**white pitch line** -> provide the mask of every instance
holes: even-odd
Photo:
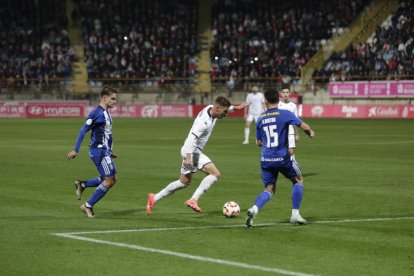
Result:
[[[245,227],[244,223],[243,225],[223,225],[201,226],[176,227],[154,228],[128,229],[120,230],[107,230],[93,231],[75,232],[57,233],[53,233],[56,234],[81,235],[94,234],[119,233],[138,232],[163,231],[188,230],[203,229],[226,228],[241,228]],[[341,223],[364,222],[386,221],[403,220],[413,220],[414,217],[397,217],[393,218],[377,218],[355,219],[332,220],[320,221],[310,221],[309,224],[318,224]],[[283,225],[291,225],[287,222],[278,222],[275,223],[254,224],[253,228],[256,227],[261,227]]]
[[[118,233],[160,231],[166,231],[203,229],[226,228],[238,228],[245,227],[245,225],[218,225],[216,226],[184,227],[156,228],[135,229],[117,230],[90,231],[86,232],[57,233],[53,233],[53,235],[66,238],[91,242],[99,244],[103,244],[120,247],[147,252],[156,253],[205,262],[214,263],[260,271],[277,273],[285,275],[302,276],[311,276],[314,274],[309,274],[281,269],[261,266],[238,262],[224,260],[187,254],[178,252],[146,247],[124,243],[114,242],[90,238],[78,236],[78,235],[95,234]],[[346,223],[359,222],[391,221],[400,220],[413,220],[414,217],[397,217],[395,218],[378,218],[356,219],[333,220],[319,221],[314,221],[310,224]],[[258,227],[282,225],[287,225],[290,223],[269,223],[267,224],[257,224],[254,226]]]
[[[214,263],[236,267],[244,268],[252,270],[256,270],[266,272],[270,272],[277,273],[285,275],[300,276],[312,276],[315,274],[309,274],[298,272],[290,271],[282,269],[268,267],[256,265],[252,265],[244,263],[206,257],[165,250],[153,248],[144,247],[137,245],[128,244],[124,243],[114,242],[78,236],[69,234],[61,233],[55,233],[54,235],[67,238],[78,240],[91,242],[100,244],[104,244],[114,246],[136,250],[147,252],[156,253],[194,260],[205,262]]]

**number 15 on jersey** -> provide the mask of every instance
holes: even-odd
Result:
[[[267,142],[266,146],[267,148],[276,147],[278,146],[278,133],[276,132],[277,126],[278,125],[267,125],[269,126],[264,126],[263,129],[266,134],[267,140],[266,138]]]

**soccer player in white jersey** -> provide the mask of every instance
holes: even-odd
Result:
[[[179,179],[170,183],[157,194],[149,193],[146,208],[146,212],[149,216],[153,207],[159,200],[172,194],[176,191],[187,187],[191,182],[193,175],[196,173],[197,169],[203,171],[207,176],[203,179],[191,198],[187,200],[184,204],[196,212],[201,212],[198,202],[200,198],[220,177],[220,172],[210,158],[202,152],[209,138],[218,119],[224,118],[230,111],[246,107],[247,103],[237,106],[232,106],[229,100],[225,97],[219,96],[213,105],[208,105],[201,111],[196,118],[185,142],[181,149],[182,162],[181,169],[181,174]]]
[[[250,127],[253,121],[257,122],[257,120],[261,113],[266,109],[265,104],[265,100],[263,94],[264,93],[259,92],[259,90],[257,86],[253,86],[251,90],[248,94],[246,98],[246,102],[248,106],[245,110],[245,119],[246,119],[244,131],[244,139],[243,144],[249,144]]]
[[[76,196],[79,201],[85,188],[96,188],[94,194],[80,207],[87,217],[92,218],[94,217],[93,207],[98,201],[102,199],[112,186],[116,183],[117,173],[115,165],[112,159],[118,157],[112,150],[112,119],[109,110],[116,105],[116,90],[110,87],[104,87],[101,92],[101,98],[100,103],[89,115],[79,133],[74,149],[67,154],[67,159],[74,159],[78,154],[82,142],[87,132],[91,130],[91,141],[89,147],[89,156],[94,163],[100,175],[100,176],[87,180],[76,180],[75,185]]]
[[[298,112],[296,104],[290,101],[289,100],[290,90],[289,88],[285,88],[281,90],[280,95],[280,100],[278,106],[279,109],[287,110],[293,113],[298,117]],[[295,159],[294,150],[296,148],[296,144],[299,140],[299,134],[298,130],[296,126],[291,125],[289,126],[288,137],[288,147],[290,155],[293,160]]]

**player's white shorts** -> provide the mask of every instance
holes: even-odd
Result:
[[[192,154],[192,165],[186,168],[183,165],[181,168],[181,174],[186,175],[190,173],[194,173],[198,170],[197,169],[201,170],[203,167],[209,163],[212,163],[211,159],[207,156],[201,152],[197,152]],[[181,154],[181,155],[183,159],[184,160],[186,156],[186,151],[185,153],[182,149]]]
[[[252,122],[254,120],[256,123],[260,115],[256,115],[248,114],[246,118],[246,121]]]
[[[288,137],[288,148],[296,148],[296,144],[295,135],[293,134],[294,135],[289,134]]]
[[[288,148],[296,148],[295,131],[292,125],[289,126],[288,137]]]

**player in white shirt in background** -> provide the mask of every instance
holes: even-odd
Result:
[[[196,212],[202,212],[198,204],[199,198],[220,178],[220,172],[210,158],[202,152],[209,138],[218,119],[224,118],[229,112],[246,107],[246,103],[236,106],[232,106],[229,100],[226,97],[220,96],[215,99],[215,104],[206,106],[197,116],[181,150],[181,155],[183,160],[181,168],[181,174],[179,179],[170,183],[157,194],[149,193],[146,208],[146,212],[149,216],[153,207],[159,200],[172,194],[176,191],[185,188],[190,185],[193,175],[196,173],[197,169],[203,171],[207,176],[203,179],[191,198],[184,202],[185,206],[189,207]]]
[[[245,117],[246,121],[244,131],[244,139],[243,144],[249,144],[250,127],[253,120],[257,122],[258,117],[266,110],[265,101],[263,93],[259,92],[259,90],[257,86],[253,86],[251,90],[248,94],[246,98],[246,102],[248,105],[245,110]]]
[[[287,110],[293,113],[298,117],[298,112],[297,107],[295,103],[289,101],[290,90],[289,88],[285,88],[280,91],[280,100],[278,106],[279,109]],[[300,137],[299,138],[299,133],[296,126],[291,125],[289,126],[288,137],[288,146],[290,155],[292,160],[295,160],[294,150],[296,147],[296,142],[298,142]]]

